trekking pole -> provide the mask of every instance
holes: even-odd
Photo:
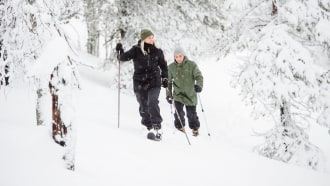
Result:
[[[174,107],[175,113],[176,113],[182,128],[184,127],[179,114],[175,106],[174,98],[173,100],[172,98],[172,103]],[[186,132],[184,130],[184,133],[188,142],[189,145],[191,145],[190,141]]]
[[[173,114],[173,110],[171,105],[170,104],[171,113],[172,123],[174,123]],[[329,129],[329,131],[330,131],[330,130]],[[330,134],[330,133],[329,132],[329,134]]]
[[[209,131],[207,122],[204,110],[202,102],[200,95],[200,93],[197,94],[198,96],[201,108],[202,109],[203,115],[205,122],[206,129],[208,133],[208,136],[210,136],[210,132]]]
[[[118,111],[118,117],[117,115],[118,119],[118,129],[120,126],[120,89],[121,89],[120,85],[121,87],[120,82],[120,72],[121,68],[120,67],[120,52],[119,50],[117,55],[118,63],[118,109],[117,107]]]

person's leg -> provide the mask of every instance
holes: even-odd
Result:
[[[156,87],[154,88],[150,88],[148,91],[148,98],[147,103],[148,107],[148,111],[150,115],[150,120],[153,125],[155,125],[156,128],[161,129],[161,124],[163,120],[160,113],[159,102],[160,87]]]
[[[146,126],[149,131],[152,127],[152,124],[150,120],[150,115],[148,109],[147,100],[148,102],[148,95],[147,91],[139,90],[140,91],[135,91],[136,98],[138,103],[139,103],[139,113],[141,117],[141,121],[142,125]]]
[[[196,111],[196,106],[186,106],[187,115],[189,126],[190,129],[194,130],[198,130],[200,127],[200,123],[199,118]]]
[[[183,105],[184,106],[182,103],[175,101],[174,102],[175,106],[175,110],[176,110],[174,114],[174,124],[177,129],[181,129],[185,127],[185,113],[183,109]],[[179,117],[178,115],[179,113]]]

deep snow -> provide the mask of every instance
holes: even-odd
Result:
[[[263,141],[263,137],[257,137],[253,131],[264,132],[272,126],[271,120],[253,120],[250,116],[250,109],[243,104],[237,90],[230,88],[231,58],[226,61],[216,62],[212,59],[205,61],[200,60],[199,64],[205,78],[204,89],[201,96],[204,109],[203,113],[199,104],[197,108],[201,122],[201,135],[196,138],[189,133],[190,147],[184,135],[174,129],[170,105],[166,102],[164,88],[161,93],[160,100],[161,112],[164,120],[163,125],[163,140],[159,142],[150,141],[146,139],[146,131],[141,127],[138,112],[138,105],[133,95],[121,94],[120,127],[117,127],[117,90],[111,88],[109,83],[114,76],[107,71],[98,70],[82,65],[78,65],[81,76],[81,89],[78,93],[77,98],[75,129],[77,137],[75,171],[66,170],[62,161],[63,149],[52,141],[49,126],[36,126],[35,115],[35,93],[29,86],[29,82],[18,80],[13,83],[11,89],[0,90],[0,145],[1,149],[0,158],[0,185],[7,186],[36,186],[77,185],[82,186],[101,185],[163,185],[216,186],[220,185],[287,186],[297,185],[304,186],[330,186],[330,167],[328,162],[326,172],[319,172],[265,158],[260,156],[252,151],[253,147]],[[328,159],[330,154],[330,137],[325,129],[314,125],[311,134],[311,141],[322,149]],[[210,132],[211,136],[206,135]]]

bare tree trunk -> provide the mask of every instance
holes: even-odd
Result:
[[[281,123],[283,127],[288,126],[289,122],[290,122],[289,119],[290,118],[289,113],[288,107],[286,102],[284,101],[283,100],[282,105],[280,108],[280,113]]]
[[[272,3],[272,15],[271,13],[272,16],[277,15],[278,9],[277,10],[277,5],[275,4],[277,4],[276,0],[273,0]]]
[[[65,136],[67,133],[67,129],[63,122],[61,118],[61,111],[59,107],[58,96],[57,94],[56,96],[56,87],[50,83],[49,82],[50,93],[51,91],[52,103],[52,136],[55,142],[61,145],[61,146],[65,146],[66,144],[65,139],[64,141]],[[57,66],[54,71],[51,75],[51,79],[53,78],[56,73],[57,75],[58,70]]]
[[[39,125],[43,125],[42,115],[41,104],[41,100],[43,95],[43,91],[40,87],[37,91],[37,97],[36,112],[36,117],[38,127]]]

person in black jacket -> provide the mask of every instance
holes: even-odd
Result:
[[[167,63],[164,57],[163,51],[155,46],[154,38],[154,34],[150,30],[146,29],[141,29],[140,39],[137,45],[134,45],[131,49],[126,52],[124,52],[122,45],[119,41],[117,44],[116,49],[119,61],[128,61],[132,59],[134,64],[133,84],[134,90],[137,100],[139,104],[139,111],[141,118],[141,123],[149,130],[154,129],[158,132],[161,128],[161,122],[163,121],[160,113],[159,102],[159,96],[162,85],[166,89],[168,85],[168,74]]]

